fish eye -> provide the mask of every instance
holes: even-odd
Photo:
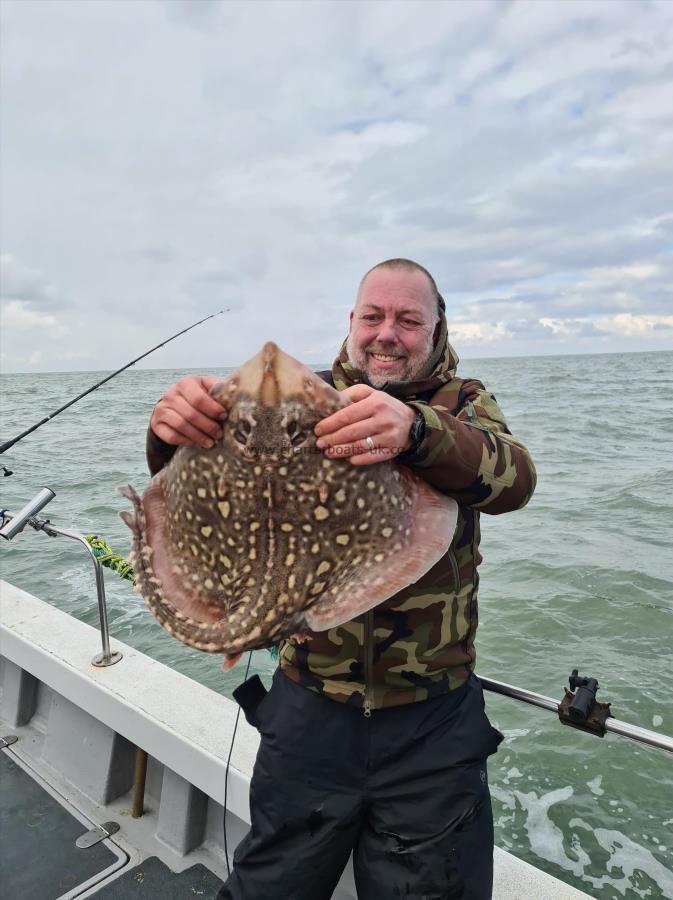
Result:
[[[287,422],[286,429],[289,441],[293,447],[297,447],[304,443],[307,437],[306,432],[301,427],[298,421],[294,419]]]
[[[252,430],[250,422],[244,419],[240,419],[236,424],[232,434],[235,441],[244,446],[246,445]]]

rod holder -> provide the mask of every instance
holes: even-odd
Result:
[[[496,680],[480,676],[478,677],[484,689],[528,704],[553,713],[558,717],[560,704],[555,700],[546,696]],[[614,718],[610,714],[605,721],[605,731],[613,733],[668,752],[673,754],[673,738],[667,735],[642,728]]]
[[[124,655],[119,651],[111,651],[109,641],[109,633],[103,569],[90,545],[83,534],[71,530],[60,528],[47,521],[39,520],[33,517],[56,495],[49,488],[44,488],[15,515],[2,511],[5,523],[0,531],[1,536],[10,540],[28,524],[36,530],[43,531],[50,536],[62,536],[76,541],[85,547],[94,565],[97,594],[102,651],[90,660],[95,667],[107,667],[120,661]]]
[[[44,487],[41,491],[20,510],[16,515],[11,516],[5,516],[8,520],[0,530],[0,536],[8,540],[12,540],[16,535],[20,533],[32,517],[36,515],[55,497],[55,493],[51,489]]]

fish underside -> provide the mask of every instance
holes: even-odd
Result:
[[[316,446],[314,424],[351,401],[275,345],[268,342],[257,355],[210,391],[226,410],[222,437],[212,449],[180,448],[140,496],[129,486],[121,490],[133,502],[134,512],[121,514],[132,530],[131,562],[136,572],[136,587],[161,625],[174,637],[199,650],[234,657],[246,650],[272,646],[288,636],[327,630],[355,618],[421,578],[443,555],[452,541],[458,508],[454,501],[436,492],[407,468],[389,461],[356,468],[344,459],[327,458]]]

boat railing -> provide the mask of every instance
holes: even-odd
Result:
[[[76,541],[86,549],[93,562],[96,583],[102,652],[94,656],[91,661],[95,667],[104,667],[112,665],[122,660],[122,652],[110,650],[109,631],[103,569],[94,551],[83,534],[76,531],[55,526],[48,520],[37,519],[37,515],[56,495],[50,488],[44,488],[17,513],[13,514],[6,510],[2,510],[2,526],[0,530],[0,536],[10,541],[19,534],[27,525],[52,537],[61,536]]]
[[[592,701],[587,706],[585,716],[581,710],[567,712],[568,707],[572,707],[572,699],[568,705],[564,703],[569,697],[576,698],[581,686],[576,687],[576,694],[572,694],[566,688],[566,696],[561,703],[552,698],[485,677],[479,676],[483,688],[556,714],[562,723],[601,737],[607,732],[613,733],[668,752],[673,753],[673,738],[614,718],[609,711],[609,704],[598,704],[595,697],[596,682]],[[597,722],[595,712],[597,706],[607,708]],[[571,687],[577,680],[577,669],[569,678]],[[590,681],[595,679],[584,679]]]
[[[559,702],[543,695],[483,676],[479,676],[483,688],[490,691],[556,714],[562,723],[601,737],[610,732],[668,752],[673,754],[673,738],[617,719],[612,716],[609,703],[601,703],[596,700],[597,679],[580,676],[575,669],[569,677],[570,690],[566,689],[564,698]],[[122,652],[110,650],[108,622],[103,570],[96,554],[84,535],[75,531],[58,527],[46,520],[36,519],[37,514],[56,496],[49,488],[44,488],[15,515],[3,509],[0,536],[10,541],[27,525],[50,536],[63,536],[76,541],[85,547],[93,562],[95,571],[102,646],[102,652],[93,657],[92,664],[98,667],[113,665],[122,658]]]

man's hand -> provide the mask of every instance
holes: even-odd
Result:
[[[348,458],[352,465],[364,465],[389,460],[410,447],[409,432],[415,418],[415,410],[386,393],[361,384],[347,388],[343,393],[354,402],[317,423],[314,430],[318,439],[317,446],[325,451],[327,456]],[[373,449],[368,445],[367,438],[373,443]]]
[[[225,408],[208,394],[211,387],[223,379],[216,376],[188,376],[175,383],[165,393],[154,409],[150,422],[151,431],[168,444],[195,447],[209,448],[222,436],[221,421],[226,418]]]

